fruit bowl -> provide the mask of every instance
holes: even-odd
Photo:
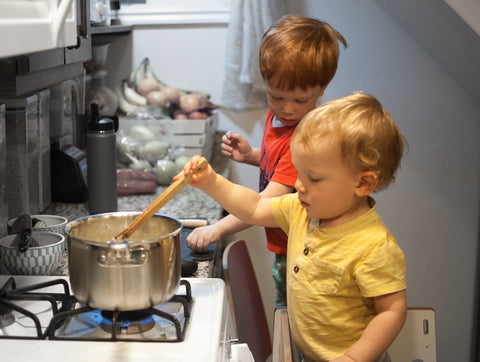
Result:
[[[33,231],[32,236],[38,246],[31,246],[24,252],[20,252],[19,248],[11,245],[17,235],[13,234],[8,235],[0,239],[0,261],[9,273],[16,275],[51,275],[56,269],[62,265],[65,248],[65,237],[63,234],[48,232],[37,232]]]

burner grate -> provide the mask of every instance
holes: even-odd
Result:
[[[14,317],[9,317],[14,310],[18,313],[31,319],[35,325],[37,337],[13,336],[7,336],[1,335],[0,338],[12,338],[45,339],[47,332],[42,330],[41,323],[35,314],[28,310],[21,307],[14,302],[17,301],[45,301],[50,303],[53,315],[60,312],[70,309],[75,299],[70,293],[68,283],[62,279],[57,279],[25,287],[17,288],[14,277],[10,277],[0,290],[0,313],[7,319]],[[41,292],[42,289],[56,285],[63,286],[64,293],[49,293]],[[58,302],[60,302],[60,310],[58,307]]]
[[[12,338],[91,341],[124,341],[147,342],[179,342],[183,341],[192,310],[193,302],[190,283],[186,280],[181,280],[180,284],[185,286],[186,295],[175,295],[166,304],[177,303],[181,308],[183,315],[183,323],[173,314],[154,307],[134,312],[135,316],[133,319],[148,319],[150,324],[140,326],[140,333],[152,327],[151,323],[155,323],[150,316],[155,316],[169,322],[173,326],[175,333],[175,339],[160,338],[156,336],[150,337],[147,332],[146,336],[126,333],[128,328],[133,331],[131,321],[125,321],[125,312],[115,311],[107,312],[79,304],[75,297],[70,294],[68,283],[63,279],[58,279],[21,288],[17,288],[14,278],[10,278],[0,290],[0,313],[7,321],[13,310],[31,319],[35,325],[36,331],[36,336],[22,336],[0,335],[0,338]],[[72,336],[60,332],[72,319],[91,312],[95,312],[107,317],[111,324],[106,336]],[[25,301],[38,300],[49,302],[52,311],[52,315],[47,328],[43,331],[39,320],[34,313],[14,303],[21,300]],[[46,293],[39,290],[56,285],[63,286],[64,293]]]

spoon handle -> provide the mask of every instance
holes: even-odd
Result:
[[[175,181],[161,194],[144,210],[142,214],[138,215],[130,225],[114,238],[115,241],[122,241],[129,237],[129,236],[151,217],[161,208],[167,203],[181,190],[190,182],[193,173],[199,172],[208,166],[208,162],[203,156],[199,161],[198,165],[188,176],[182,175]]]

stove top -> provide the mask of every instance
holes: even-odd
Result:
[[[0,302],[6,291],[12,289],[11,283],[14,279],[14,297],[0,303],[0,350],[3,356],[13,358],[17,361],[30,361],[34,355],[36,360],[50,360],[68,352],[68,359],[72,361],[84,361],[88,359],[99,361],[146,361],[163,359],[170,361],[228,361],[230,354],[230,342],[236,338],[227,301],[225,285],[221,279],[186,278],[182,280],[176,296],[166,303],[146,310],[130,312],[120,312],[103,311],[79,304],[69,292],[68,277],[12,276],[0,275],[0,287],[7,284],[0,293]],[[16,300],[16,294],[26,294],[27,298]],[[41,291],[36,289],[40,282]]]

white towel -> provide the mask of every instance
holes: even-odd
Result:
[[[226,55],[225,76],[222,92],[221,105],[226,108],[238,109],[261,108],[267,106],[264,83],[259,71],[258,60],[259,46],[263,35],[270,25],[285,14],[285,0],[234,0],[231,4],[230,20],[228,30],[228,38]]]

